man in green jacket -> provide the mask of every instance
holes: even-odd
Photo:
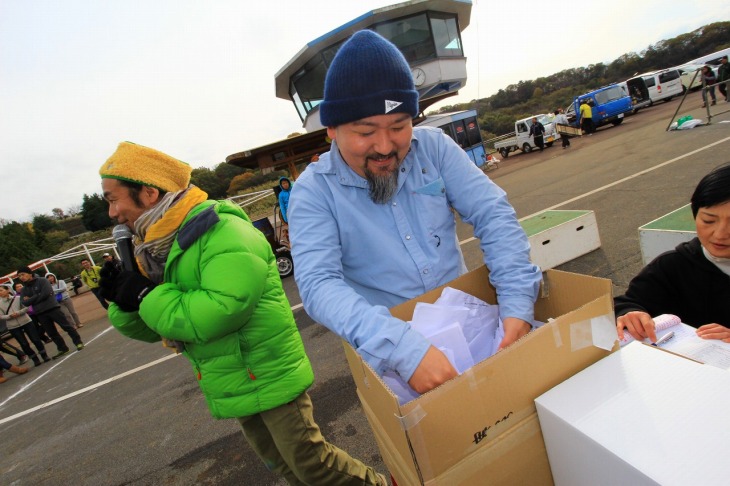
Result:
[[[162,342],[187,356],[214,418],[237,418],[248,442],[270,470],[280,473],[291,484],[344,485],[386,485],[385,477],[324,440],[312,415],[312,403],[306,391],[313,382],[313,372],[279,278],[275,257],[265,236],[254,228],[245,212],[231,202],[207,200],[207,194],[189,183],[192,168],[178,160],[149,148],[124,141],[100,169],[104,197],[109,202],[109,216],[133,231],[134,254],[141,272],[102,270],[102,294],[110,301],[109,320],[124,336],[147,342]]]

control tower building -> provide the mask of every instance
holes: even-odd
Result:
[[[339,48],[353,33],[365,29],[373,30],[392,42],[401,50],[411,67],[414,82],[419,94],[419,118],[415,123],[423,121],[423,112],[433,104],[457,93],[466,83],[467,73],[461,33],[469,24],[472,5],[471,0],[413,0],[370,11],[311,41],[283,66],[275,76],[275,91],[277,97],[291,101],[307,133],[261,147],[230,155],[225,161],[242,167],[269,170],[287,168],[293,177],[297,177],[296,165],[310,160],[312,156],[329,150],[329,141],[319,119],[319,104],[323,101],[325,79],[328,68]]]

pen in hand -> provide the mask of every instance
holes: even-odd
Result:
[[[665,343],[675,336],[673,331],[671,331],[663,336],[654,343],[652,343],[652,346],[658,346]]]

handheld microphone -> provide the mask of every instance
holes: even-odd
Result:
[[[139,273],[139,269],[134,254],[132,239],[133,235],[130,229],[125,224],[121,224],[113,227],[112,235],[116,243],[118,251],[120,255],[123,269]]]

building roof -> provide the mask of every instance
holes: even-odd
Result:
[[[457,14],[460,29],[464,30],[469,24],[472,5],[472,0],[413,0],[372,10],[309,42],[275,75],[275,91],[278,98],[290,100],[289,89],[289,79],[315,55],[324,49],[347,38],[357,31],[367,28],[377,23],[398,17],[406,16],[429,10]]]

